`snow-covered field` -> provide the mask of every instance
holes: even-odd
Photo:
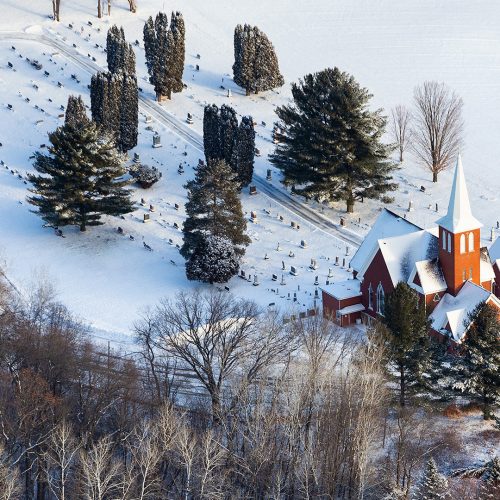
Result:
[[[135,190],[135,199],[147,202],[123,220],[110,218],[105,226],[90,229],[85,235],[68,228],[60,239],[33,214],[25,201],[27,186],[20,177],[32,169],[30,155],[48,140],[46,134],[62,122],[60,105],[65,105],[69,94],[82,94],[86,103],[90,103],[87,86],[91,76],[81,63],[105,66],[105,34],[111,24],[123,25],[129,42],[141,41],[136,49],[138,75],[143,97],[153,102],[152,88],[147,82],[141,31],[146,18],[160,9],[182,11],[187,25],[185,81],[189,88],[161,106],[184,123],[188,112],[193,114],[192,136],[199,137],[204,103],[231,104],[240,115],[251,114],[257,123],[258,145],[263,155],[256,161],[256,173],[265,176],[272,145],[270,138],[275,106],[289,100],[291,83],[305,74],[333,65],[350,72],[374,94],[373,106],[388,109],[398,104],[411,105],[413,86],[431,79],[445,82],[462,96],[465,104],[466,144],[462,154],[475,216],[483,222],[483,244],[489,244],[490,229],[500,217],[500,113],[500,32],[498,28],[500,5],[496,1],[434,0],[402,1],[388,0],[240,0],[202,0],[178,1],[138,0],[138,14],[128,13],[126,0],[114,0],[111,16],[97,19],[95,0],[62,1],[60,24],[47,19],[52,6],[49,0],[1,0],[0,35],[0,158],[7,166],[0,166],[0,257],[8,277],[25,291],[40,274],[54,282],[62,301],[93,325],[100,336],[125,341],[140,311],[164,297],[197,285],[185,281],[183,262],[175,245],[181,244],[181,232],[173,226],[183,224],[184,184],[193,174],[192,168],[203,155],[197,146],[187,143],[164,123],[154,119],[150,126],[161,134],[163,148],[152,149],[152,131],[146,130],[145,111],[140,115],[139,145],[135,150],[143,162],[160,167],[164,178],[151,190]],[[315,276],[323,285],[331,268],[334,280],[347,278],[348,271],[332,264],[338,255],[341,265],[347,246],[336,234],[314,227],[261,192],[256,196],[242,195],[245,212],[256,211],[259,221],[247,225],[252,241],[242,266],[247,275],[258,275],[259,287],[237,277],[227,284],[236,295],[253,298],[264,306],[272,303],[284,310],[304,310],[314,304]],[[277,91],[248,97],[231,81],[234,25],[246,22],[258,25],[273,40],[287,84]],[[446,211],[452,172],[443,173],[437,185],[430,183],[430,175],[409,156],[396,178],[401,185],[391,209],[403,213],[411,199],[415,208],[407,217],[427,228]],[[375,201],[356,206],[356,213],[348,217],[348,233],[365,234],[381,207]],[[341,205],[329,207],[312,207],[337,223],[345,208]],[[24,58],[38,59],[44,68],[37,72]],[[151,203],[155,207],[150,223],[141,222]],[[318,260],[318,271],[308,269],[312,258]],[[288,273],[292,264],[300,271],[295,278]],[[280,286],[283,260],[286,285]],[[23,32],[37,40],[19,40]],[[40,43],[42,35],[57,45]],[[273,170],[273,184],[279,186],[278,174]],[[298,231],[289,227],[292,220],[301,226]],[[179,164],[184,163],[185,174],[177,174]],[[118,225],[126,231],[124,237],[116,233]],[[153,252],[145,251],[142,241],[153,247]],[[307,241],[307,249],[300,248],[301,240]]]

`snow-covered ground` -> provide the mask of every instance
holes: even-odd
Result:
[[[98,20],[94,0],[62,1],[60,24],[49,20],[50,0],[1,0],[0,39],[0,158],[8,167],[0,166],[0,255],[7,274],[21,289],[29,287],[34,277],[41,274],[54,281],[62,301],[93,325],[100,336],[125,341],[140,311],[164,297],[198,285],[185,281],[183,262],[175,245],[181,244],[181,232],[173,226],[183,224],[184,184],[193,174],[192,168],[203,155],[196,145],[188,144],[165,124],[156,119],[149,125],[161,135],[163,148],[152,149],[152,131],[146,129],[145,113],[141,114],[139,144],[135,150],[143,162],[160,167],[164,178],[150,190],[136,189],[134,197],[147,203],[123,219],[109,218],[105,226],[90,229],[85,235],[67,228],[63,239],[55,236],[30,209],[25,200],[28,187],[20,177],[32,169],[30,155],[48,140],[46,134],[62,122],[60,105],[65,105],[68,94],[82,94],[87,104],[90,75],[79,60],[105,68],[105,34],[111,24],[123,25],[128,40],[141,42],[136,49],[141,95],[153,101],[152,87],[147,83],[141,29],[146,18],[160,9],[182,11],[187,25],[185,81],[189,88],[161,106],[184,123],[188,111],[194,116],[193,135],[201,133],[204,103],[231,104],[240,115],[251,114],[257,123],[258,145],[263,155],[256,162],[256,172],[264,177],[268,168],[267,154],[273,150],[270,138],[275,106],[288,101],[291,83],[306,73],[335,65],[351,73],[374,94],[373,106],[388,109],[398,104],[410,105],[414,86],[431,79],[445,82],[462,96],[465,103],[466,145],[462,154],[475,216],[484,223],[483,244],[489,244],[490,229],[500,217],[500,169],[498,164],[500,120],[500,32],[497,27],[500,5],[495,1],[429,0],[406,2],[391,0],[243,0],[237,3],[226,0],[155,1],[138,0],[138,14],[128,13],[126,0],[114,1],[111,16]],[[279,202],[260,192],[257,196],[241,195],[245,212],[256,211],[259,220],[247,225],[252,241],[242,266],[247,275],[258,276],[259,287],[236,276],[228,285],[234,294],[255,299],[264,306],[273,303],[284,310],[310,308],[314,301],[316,275],[323,285],[331,268],[334,281],[350,276],[346,269],[333,265],[337,255],[341,265],[347,249],[338,232],[319,229],[282,207]],[[231,81],[234,25],[246,22],[258,25],[273,40],[287,84],[279,90],[248,97]],[[451,172],[442,173],[438,185],[432,185],[429,175],[409,156],[396,178],[401,185],[391,209],[403,213],[412,199],[415,210],[406,216],[426,228],[445,212],[451,184]],[[348,217],[348,232],[364,236],[380,210],[379,202],[358,203],[355,214]],[[39,39],[42,35],[79,54],[76,61],[52,45],[14,38],[23,32]],[[329,207],[309,206],[338,223],[345,208],[340,204]],[[44,68],[38,72],[24,58],[38,59]],[[151,203],[154,207],[149,224],[141,222]],[[320,265],[315,272],[308,268],[312,258]],[[296,278],[289,274],[291,264],[299,269]],[[279,176],[273,168],[273,184],[279,187]],[[292,220],[301,226],[298,231],[290,227]],[[126,231],[123,237],[117,233],[118,225]],[[145,251],[143,241],[153,248],[153,252]],[[181,162],[186,173],[176,173]],[[301,248],[301,239],[307,241],[307,248]],[[287,284],[280,285],[282,273]]]

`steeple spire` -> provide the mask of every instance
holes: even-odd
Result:
[[[460,153],[458,156],[449,203],[447,214],[437,221],[439,225],[454,234],[480,228],[482,225],[472,214],[462,163]]]

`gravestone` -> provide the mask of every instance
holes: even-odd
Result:
[[[271,169],[267,169],[267,171],[266,180],[271,181],[272,179],[272,173]]]
[[[191,113],[187,113],[187,117],[186,122],[191,125],[192,123],[193,125],[193,119]]]
[[[257,189],[255,185],[251,185],[249,188],[249,194],[252,195],[256,195],[257,193]]]
[[[290,270],[290,274],[294,276],[297,276],[298,275],[298,271],[296,267],[295,266],[291,266]]]
[[[152,122],[152,117],[149,115],[147,115],[145,119],[145,123],[148,124]]]
[[[300,246],[302,247],[300,248],[305,248],[303,249],[307,248],[307,244],[305,240],[301,240]]]
[[[272,274],[272,281],[277,281],[278,277],[277,274]]]
[[[413,203],[411,199],[409,202],[408,208],[408,212],[412,212],[413,210]]]
[[[140,158],[138,153],[134,153],[133,160],[133,162],[137,164],[140,163]]]
[[[256,274],[254,277],[253,286],[259,286],[258,277]]]
[[[153,136],[153,148],[158,148],[162,147],[161,142],[161,136],[157,134]]]
[[[315,286],[319,285],[319,278],[317,275],[315,278],[314,284]]]
[[[317,268],[319,267],[316,260],[316,259],[311,259],[311,262],[309,268],[313,270],[319,269]]]
[[[150,215],[148,214],[143,214],[143,222],[146,223],[150,221]]]
[[[294,258],[295,256],[294,252],[290,250],[289,255],[290,258]]]

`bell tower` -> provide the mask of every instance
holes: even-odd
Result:
[[[457,161],[447,214],[437,221],[439,228],[439,259],[448,288],[447,292],[455,296],[467,280],[480,285],[480,229],[482,225],[472,214],[460,154]]]

